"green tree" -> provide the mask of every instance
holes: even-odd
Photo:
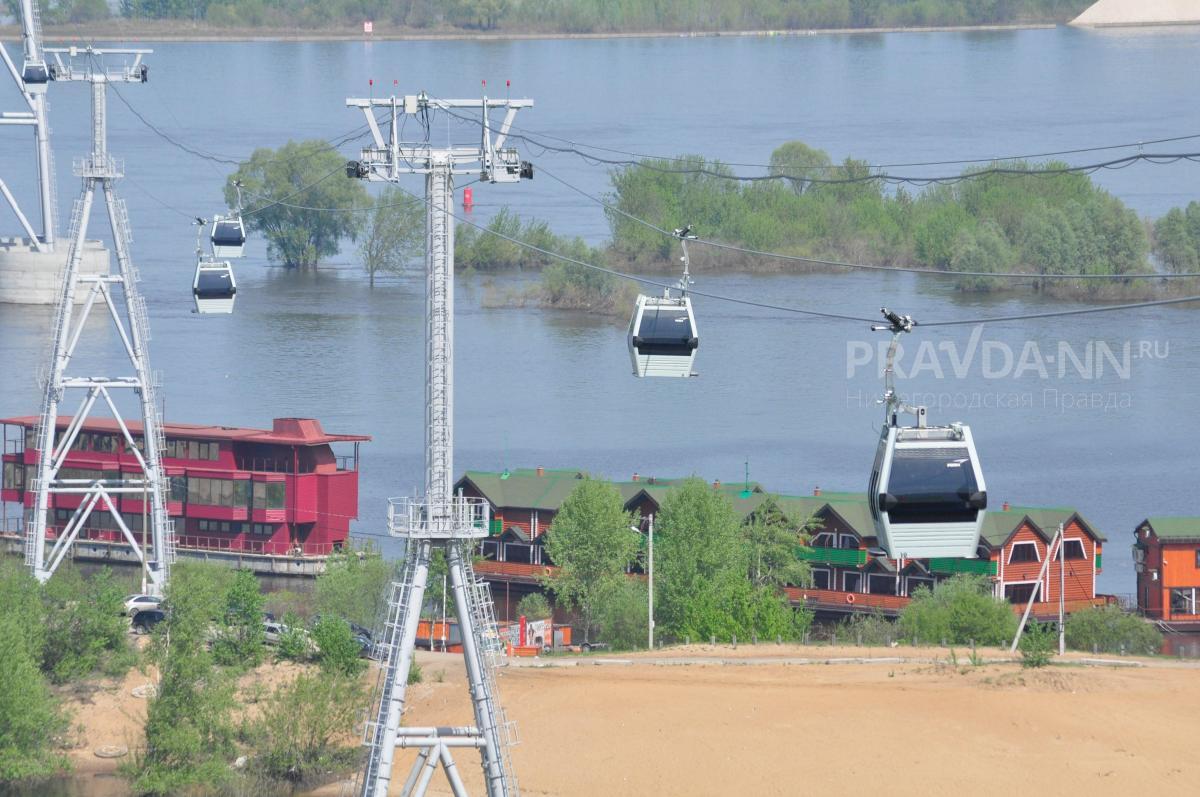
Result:
[[[340,617],[322,617],[312,629],[312,638],[317,650],[318,661],[322,669],[331,673],[348,676],[357,676],[365,669],[366,663],[361,657],[361,648],[348,623]]]
[[[225,596],[223,616],[217,636],[212,645],[213,656],[218,664],[243,668],[254,668],[263,661],[265,638],[263,607],[265,600],[255,574],[248,570],[238,570],[227,590]]]
[[[1200,202],[1194,201],[1188,204],[1185,209],[1173,208],[1154,224],[1155,253],[1169,270],[1176,273],[1189,273],[1200,272]]]
[[[389,186],[375,200],[366,217],[360,237],[360,254],[369,277],[369,285],[374,288],[376,273],[398,273],[411,264],[423,251],[425,227],[425,207],[423,203],[396,187]]]
[[[551,617],[552,611],[550,604],[545,595],[539,592],[533,592],[523,597],[517,604],[517,612],[519,616],[524,616],[529,619],[543,619]]]
[[[362,214],[353,211],[368,207],[371,199],[360,181],[345,177],[343,157],[325,141],[311,140],[302,142],[290,141],[276,151],[261,147],[228,178],[225,188],[225,199],[232,207],[237,201],[235,182],[241,182],[244,201],[243,217],[248,231],[261,233],[267,238],[269,259],[287,267],[302,268],[316,267],[320,259],[338,253],[341,239],[357,237]]]
[[[9,612],[7,603],[4,614],[0,614],[0,784],[47,777],[68,768],[67,758],[56,750],[56,739],[67,730],[68,723],[38,666],[37,653],[20,617]]]
[[[982,273],[1008,272],[1014,268],[1017,256],[996,223],[989,220],[975,228],[966,228],[958,235],[949,266],[951,271]],[[985,276],[973,276],[960,278],[958,285],[961,290],[986,291],[998,289],[1004,285],[1003,281]]]
[[[212,788],[229,780],[232,771],[229,765],[235,753],[233,682],[216,666],[207,647],[216,619],[223,614],[231,576],[222,566],[190,562],[174,565],[165,603],[168,615],[152,646],[152,660],[158,665],[160,676],[156,695],[148,704],[144,746],[126,771],[137,794],[165,795],[183,793],[196,788]]]
[[[698,478],[689,478],[665,498],[656,517],[655,542],[656,575],[655,582],[656,622],[666,636],[677,638],[705,639],[713,634],[722,640],[743,631],[736,613],[737,604],[745,605],[751,591],[747,576],[747,558],[741,528],[730,500]]]
[[[798,558],[795,548],[807,541],[808,533],[812,527],[811,521],[798,521],[782,508],[776,496],[768,496],[743,527],[743,533],[746,544],[749,582],[753,587],[776,589],[785,586],[807,586],[811,580],[810,566],[807,562]]]
[[[1008,602],[993,595],[991,585],[986,577],[961,574],[940,583],[932,590],[923,587],[917,590],[909,604],[902,611],[898,624],[905,637],[931,643],[967,644],[972,640],[981,645],[1001,645],[1011,640],[1016,630],[1017,620]]]
[[[825,151],[811,147],[800,141],[790,141],[775,149],[770,156],[769,167],[771,175],[786,175],[788,183],[796,194],[803,194],[809,185],[812,178],[827,178],[831,172],[832,161]]]
[[[615,584],[605,594],[603,603],[598,613],[598,623],[602,639],[617,650],[631,650],[645,647],[648,641],[648,589],[646,584],[639,580],[626,579]]]
[[[1026,668],[1039,668],[1047,666],[1052,660],[1056,645],[1056,633],[1049,628],[1035,621],[1031,620],[1025,628],[1019,643],[1019,649],[1022,659],[1022,666]]]
[[[545,582],[559,603],[575,608],[578,612],[583,626],[584,642],[588,642],[599,610],[607,594],[624,579],[627,569],[636,559],[640,544],[640,535],[630,529],[634,516],[624,510],[620,494],[613,484],[588,478],[581,481],[563,502],[545,538],[544,547],[559,570]]]
[[[320,615],[337,617],[366,628],[373,628],[387,600],[387,591],[395,571],[394,565],[384,559],[377,549],[368,545],[361,548],[350,549],[331,555],[327,560],[325,570],[315,581],[315,604]]]

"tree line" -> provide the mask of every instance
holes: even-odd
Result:
[[[671,0],[651,2],[647,0],[383,0],[122,0],[113,11],[105,0],[49,0],[41,5],[47,22],[87,22],[115,15],[129,19],[187,20],[219,27],[265,27],[315,29],[339,26],[357,27],[364,19],[397,29],[535,32],[604,33],[639,31],[701,31],[942,26],[1064,21],[1088,7],[1090,0],[809,0]],[[11,11],[18,5],[16,0],[6,0]]]

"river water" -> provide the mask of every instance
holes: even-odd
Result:
[[[165,133],[206,151],[235,157],[294,138],[335,137],[361,124],[343,100],[382,86],[449,96],[474,96],[483,80],[537,100],[518,125],[603,146],[654,153],[698,152],[732,161],[763,163],[777,144],[797,137],[831,152],[885,163],[984,157],[1128,142],[1200,132],[1200,106],[1191,100],[1200,64],[1200,28],[1089,32],[1064,28],[1028,31],[795,37],[491,42],[171,43],[154,46],[149,84],[120,87],[121,95]],[[881,414],[871,401],[881,388],[873,348],[881,341],[862,325],[817,321],[700,298],[696,302],[701,338],[697,380],[635,380],[629,373],[622,324],[574,313],[481,308],[482,282],[463,278],[458,284],[456,468],[569,467],[623,479],[634,473],[739,480],[748,458],[751,478],[779,492],[864,489]],[[152,355],[170,420],[258,426],[287,415],[317,416],[330,431],[373,434],[363,449],[360,535],[380,534],[387,495],[409,494],[422,481],[423,281],[413,274],[368,288],[350,244],[314,274],[269,267],[261,239],[238,266],[239,299],[232,318],[191,315],[193,216],[219,212],[227,166],[186,155],[146,129],[114,95],[110,97],[110,144],[129,175],[117,188],[127,200],[153,330]],[[1132,593],[1131,533],[1147,514],[1194,513],[1195,399],[1200,378],[1193,309],[1159,308],[1140,312],[925,330],[909,346],[930,342],[919,374],[900,381],[901,390],[932,393],[932,421],[967,420],[975,432],[993,502],[1075,506],[1109,537],[1100,589]],[[705,277],[700,288],[720,294],[870,317],[884,304],[929,321],[1048,311],[1060,303],[1016,296],[962,297],[937,279],[869,274]],[[51,309],[0,305],[0,415],[36,414],[41,396],[34,380],[48,344]],[[479,221],[503,204],[597,243],[608,235],[601,209],[546,178],[511,186],[475,186]],[[1103,172],[1095,178],[1142,214],[1153,217],[1195,198],[1200,166],[1185,164]],[[51,112],[64,220],[78,188],[66,165],[88,145],[88,99],[82,86],[53,85]],[[32,151],[23,135],[0,138],[5,180],[32,211]],[[606,190],[606,171],[569,155],[533,159],[591,192]],[[99,373],[117,370],[115,337],[100,322],[79,356]],[[434,136],[462,138],[468,131],[451,125]],[[927,166],[904,171],[941,174],[959,167]],[[1195,141],[1155,148],[1186,151]]]

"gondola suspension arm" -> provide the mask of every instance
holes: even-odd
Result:
[[[901,400],[896,392],[894,382],[894,365],[901,336],[910,332],[917,323],[911,316],[898,314],[885,307],[880,310],[887,321],[888,325],[871,325],[871,331],[890,331],[893,337],[887,353],[884,376],[885,380],[885,394],[877,403],[885,405],[885,422],[888,427],[898,427],[898,414],[903,413],[914,415],[919,429],[926,426],[927,407],[911,405]]]

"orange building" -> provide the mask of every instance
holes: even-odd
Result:
[[[1147,617],[1178,625],[1200,627],[1200,517],[1151,517],[1140,523],[1135,532],[1136,541],[1133,550],[1137,582],[1137,600],[1139,608]]]

